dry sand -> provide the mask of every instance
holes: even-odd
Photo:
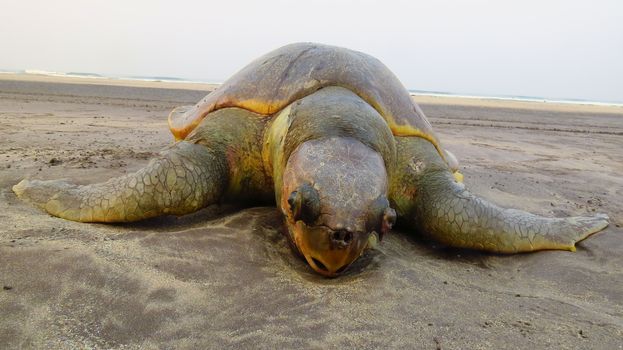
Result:
[[[623,176],[623,108],[421,97],[420,102],[447,147],[459,157],[467,184],[473,191],[504,206],[511,206],[550,216],[581,215],[603,212],[611,216],[611,226],[578,245],[577,253],[559,251],[503,256],[446,248],[399,229],[391,233],[375,252],[366,255],[348,275],[335,279],[320,278],[292,253],[280,231],[280,218],[275,208],[210,208],[183,218],[168,217],[124,225],[82,224],[56,219],[16,199],[10,188],[24,177],[45,179],[68,178],[80,183],[95,182],[136,170],[147,163],[150,157],[173,140],[166,127],[166,115],[174,106],[196,102],[211,87],[157,83],[98,85],[105,81],[49,78],[28,79],[0,74],[0,336],[0,348],[118,348],[392,348],[457,349],[539,348],[622,349],[623,339]]]

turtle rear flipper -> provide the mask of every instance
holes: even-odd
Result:
[[[399,157],[403,158],[401,164],[405,165],[399,175],[394,196],[399,212],[411,220],[413,225],[424,233],[443,243],[454,247],[474,249],[502,253],[512,253],[554,249],[574,251],[576,243],[608,226],[608,216],[603,214],[591,217],[546,218],[520,210],[502,208],[470,193],[463,184],[456,181],[451,172],[432,146],[427,141],[416,138],[402,138],[398,143]]]
[[[38,206],[52,215],[70,220],[84,222],[130,222],[153,217],[164,214],[180,215],[193,212],[216,201],[220,196],[226,180],[226,166],[214,152],[204,146],[182,141],[169,147],[142,169],[135,173],[111,179],[106,182],[81,186],[58,180],[47,181],[31,180],[24,180],[12,188],[17,196]]]

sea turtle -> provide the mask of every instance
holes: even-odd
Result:
[[[288,236],[294,247],[315,271],[326,276],[336,276],[342,272],[368,248],[374,247],[399,219],[407,226],[447,245],[501,253],[511,253],[550,249],[575,250],[575,243],[608,226],[608,216],[555,218],[546,218],[518,210],[501,208],[468,192],[462,183],[456,159],[443,148],[423,113],[397,78],[378,60],[363,53],[333,46],[309,43],[298,43],[282,47],[255,60],[194,106],[176,108],[169,116],[170,128],[177,141],[165,149],[142,170],[102,183],[80,186],[63,181],[24,180],[12,188],[16,194],[58,217],[83,222],[129,222],[165,214],[184,215],[215,203],[275,203],[285,218]]]

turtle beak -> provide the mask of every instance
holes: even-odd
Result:
[[[368,245],[368,233],[354,232],[346,230],[332,230],[323,226],[317,227],[308,227],[298,221],[294,228],[294,239],[296,245],[308,263],[315,271],[324,276],[329,277],[336,277],[343,273],[363,252]]]

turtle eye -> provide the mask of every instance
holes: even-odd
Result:
[[[316,221],[320,214],[320,201],[318,193],[310,184],[303,184],[290,194],[287,201],[291,215],[295,222],[301,220],[307,225],[311,225]]]
[[[396,222],[396,211],[389,206],[389,202],[385,196],[381,195],[371,204],[368,212],[367,225],[368,232],[376,232],[380,241],[382,240],[384,235],[388,233]]]
[[[384,210],[381,222],[381,230],[379,234],[379,240],[382,240],[383,236],[391,230],[394,225],[395,225],[397,216],[395,211],[392,207],[388,207]]]

